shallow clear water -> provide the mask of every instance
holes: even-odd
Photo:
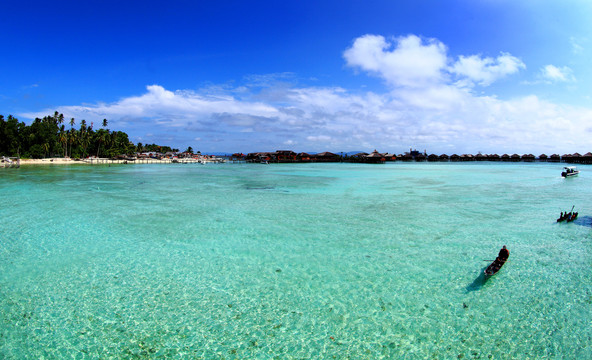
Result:
[[[592,167],[582,166],[579,178],[561,179],[561,164],[525,163],[396,163],[381,165],[343,164],[250,164],[78,166],[30,166],[0,171],[0,358],[145,358],[262,359],[499,358],[540,359],[591,358],[592,252]],[[486,280],[480,275],[504,243],[511,251],[510,259],[498,274]],[[555,218],[574,204],[580,215],[575,223],[557,224]]]

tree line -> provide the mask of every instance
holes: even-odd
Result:
[[[84,158],[91,156],[114,158],[123,155],[131,155],[137,152],[159,152],[178,151],[167,146],[135,144],[129,140],[128,134],[121,131],[111,131],[107,128],[109,120],[103,119],[101,127],[95,130],[93,123],[88,124],[85,119],[77,123],[75,119],[66,120],[63,114],[56,112],[52,115],[40,119],[36,118],[29,126],[10,115],[5,119],[3,115],[0,115],[0,155],[12,157],[33,158],[61,157]]]

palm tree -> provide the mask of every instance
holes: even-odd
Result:
[[[102,124],[103,128],[106,128],[108,123],[108,120],[107,119],[103,119],[103,123]]]
[[[64,125],[62,125],[60,130],[59,141],[59,142],[63,144],[64,148],[64,157],[67,157],[67,133],[68,132],[64,131]]]
[[[100,157],[100,148],[102,143],[104,143],[107,136],[107,134],[106,130],[102,129],[100,129],[97,133],[98,148],[97,151],[97,157]]]

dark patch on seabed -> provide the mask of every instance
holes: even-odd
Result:
[[[592,229],[592,216],[579,216],[572,222],[575,224],[586,227],[591,227]]]

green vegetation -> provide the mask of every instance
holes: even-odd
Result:
[[[80,158],[91,156],[114,158],[121,155],[131,155],[137,152],[145,152],[150,151],[159,152],[178,151],[167,146],[134,144],[125,132],[117,131],[111,131],[107,129],[108,121],[104,118],[101,129],[93,130],[93,122],[89,126],[85,120],[80,121],[78,129],[75,128],[77,121],[73,118],[65,124],[64,116],[56,111],[52,116],[46,116],[42,119],[36,118],[30,126],[9,115],[6,119],[0,114],[0,155],[5,156],[29,158],[63,157]],[[69,124],[69,129],[65,128]]]

